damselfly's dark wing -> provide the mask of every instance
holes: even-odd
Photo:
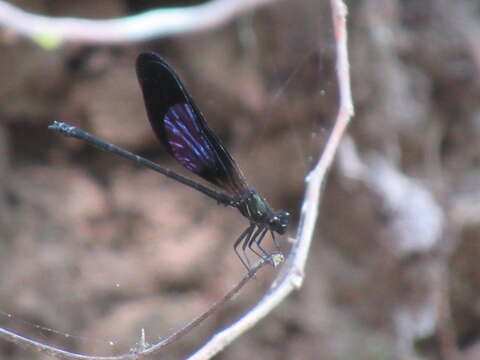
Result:
[[[241,171],[220,140],[207,125],[201,113],[196,106],[173,69],[158,55],[151,52],[139,54],[136,67],[137,74],[142,90],[149,120],[156,135],[173,157],[186,168],[206,180],[214,184],[231,195],[240,194],[248,188]]]

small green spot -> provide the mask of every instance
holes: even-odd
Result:
[[[276,267],[281,264],[284,260],[285,259],[283,254],[279,253],[275,254],[274,253],[271,257],[272,263],[274,267]]]
[[[41,33],[35,34],[32,38],[32,40],[39,46],[44,49],[49,51],[54,50],[58,48],[62,42],[61,38],[58,36],[51,33],[49,33],[43,32],[45,33]]]

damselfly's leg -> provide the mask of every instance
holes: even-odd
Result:
[[[280,244],[279,244],[277,239],[276,239],[273,231],[270,231],[274,244],[278,252],[278,253],[283,254],[283,253],[280,247]]]
[[[241,242],[245,240],[245,241],[249,240],[255,228],[255,224],[250,224],[250,225],[239,237],[235,242],[234,245],[234,250],[236,254],[239,258],[243,265],[246,267],[247,271],[250,271],[250,264],[249,260],[244,251],[243,252],[245,256],[246,262],[245,261],[241,256],[237,250],[238,247]]]
[[[255,227],[259,225],[254,224],[250,225],[253,227],[252,230],[249,235],[244,238],[242,246],[242,251],[244,255],[244,257],[247,261],[249,267],[251,266],[250,261],[246,250],[247,246],[251,241],[252,237],[253,239],[259,231],[259,229],[258,229],[254,231]]]
[[[254,249],[252,247],[253,244],[256,243],[257,236],[261,236],[261,233],[267,228],[261,227],[259,226],[256,232],[252,235],[250,239],[249,238],[247,243],[246,239],[247,240],[246,238],[243,246],[244,251],[247,246],[254,253],[261,258],[265,260],[270,255],[267,253],[262,249],[261,249],[264,254],[265,255],[263,255],[259,253]]]
[[[265,236],[268,230],[268,228],[266,227],[262,229],[261,233],[259,233],[257,232],[252,238],[250,246],[252,246],[254,242],[261,251],[262,251],[266,258],[268,258],[272,255],[270,253],[266,251],[262,246],[261,248],[261,242]]]

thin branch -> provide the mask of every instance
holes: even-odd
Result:
[[[348,11],[342,0],[331,0],[332,14],[335,34],[337,55],[336,68],[339,85],[339,92],[340,102],[336,122],[321,158],[315,167],[307,177],[307,186],[296,241],[284,267],[269,291],[256,306],[235,323],[218,333],[200,349],[187,359],[192,360],[198,360],[209,359],[226,347],[242,334],[252,327],[268,314],[294,290],[301,287],[304,277],[304,270],[313,235],[318,213],[322,187],[326,175],[332,163],[340,142],[354,112],[351,93],[347,41],[346,16]]]
[[[209,309],[182,328],[163,340],[157,344],[152,346],[142,353],[146,355],[156,353],[162,348],[177,340],[190,332],[194,328],[199,325],[228,301],[238,294],[243,287],[250,279],[254,278],[258,270],[266,264],[270,264],[270,262],[264,259],[261,259],[244,277],[240,282],[235,285],[232,289],[219,300],[212,305]]]
[[[257,7],[271,3],[277,0],[213,0],[204,4],[194,6],[179,8],[155,9],[139,14],[116,19],[96,20],[67,17],[48,17],[27,12],[4,1],[0,1],[0,26],[11,32],[33,39],[39,42],[49,42],[57,45],[63,42],[72,42],[94,44],[121,44],[143,41],[151,39],[204,30],[217,27],[227,22],[231,19]]]
[[[340,102],[336,122],[321,158],[316,166],[307,177],[307,186],[300,219],[300,223],[295,243],[284,267],[269,291],[254,308],[242,317],[239,321],[217,334],[205,345],[189,358],[191,359],[206,359],[211,358],[244,332],[252,327],[275,308],[280,303],[295,289],[301,287],[304,277],[304,269],[311,243],[317,218],[322,187],[326,175],[332,163],[339,144],[353,113],[353,105],[351,97],[347,42],[346,18],[347,9],[342,0],[331,0],[332,12],[336,43],[337,55],[336,69],[339,86],[339,94]],[[264,263],[261,262],[255,266],[254,270],[248,274],[226,295],[203,314],[180,330],[158,344],[136,353],[110,357],[87,356],[68,352],[49,346],[45,345],[0,328],[0,337],[16,343],[21,344],[63,359],[96,360],[126,360],[142,358],[162,348],[197,325],[237,293]],[[238,0],[217,0],[209,4],[230,4],[230,10]],[[3,17],[2,8],[5,4],[0,1],[0,23]],[[256,2],[256,4],[269,2],[265,0]],[[95,36],[103,35],[100,30]],[[244,3],[253,4],[252,0]]]
[[[132,360],[138,358],[133,354],[128,354],[119,357],[115,356],[96,356],[94,357],[70,352],[51,346],[45,344],[26,337],[18,334],[4,327],[0,327],[0,338],[29,349],[35,350],[60,359],[91,360]]]
[[[5,328],[0,327],[0,337],[15,344],[53,356],[60,359],[69,360],[134,360],[147,357],[146,356],[159,353],[163,348],[186,335],[193,329],[198,326],[211,315],[227,302],[237,295],[240,291],[256,274],[262,267],[271,262],[261,259],[234,287],[205,311],[179,330],[155,344],[151,345],[146,348],[143,346],[138,350],[132,353],[115,356],[97,356],[80,354],[71,352],[30,339]],[[144,340],[144,333],[142,337]]]

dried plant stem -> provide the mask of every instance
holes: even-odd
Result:
[[[300,288],[303,282],[305,266],[315,227],[324,180],[331,166],[341,140],[353,114],[353,106],[351,94],[347,42],[347,34],[346,23],[347,9],[342,0],[331,0],[332,13],[337,53],[336,68],[339,87],[339,108],[335,124],[322,156],[316,166],[307,177],[307,186],[295,243],[284,267],[268,292],[252,309],[233,324],[215,335],[188,359],[209,359],[230,344],[238,337],[252,327],[268,314],[294,290]],[[72,353],[40,343],[14,333],[4,328],[0,328],[0,337],[14,343],[29,347],[62,359],[97,360],[126,360],[143,358],[149,355],[156,353],[165,346],[187,333],[210,315],[238,292],[264,263],[260,262],[255,267],[253,271],[248,274],[228,293],[203,314],[169,337],[145,349],[141,349],[135,353],[107,357],[91,356]],[[220,3],[231,4],[239,0],[227,1],[216,0],[210,3]],[[250,4],[259,4],[269,2],[265,1],[244,1]],[[0,1],[0,13],[6,4]],[[102,32],[95,32],[96,37]],[[107,41],[103,39],[96,42]],[[5,20],[1,18],[0,23]],[[133,41],[129,39],[123,41]]]
[[[65,18],[43,16],[27,12],[5,1],[0,1],[0,26],[13,33],[33,39],[39,42],[48,40],[53,43],[72,42],[94,44],[123,44],[186,33],[199,31],[217,27],[227,22],[231,19],[254,8],[274,2],[276,0],[213,0],[200,5],[179,8],[155,9],[136,15],[116,19],[98,20],[75,18]]]
[[[223,297],[217,301],[204,312],[198,316],[186,325],[169,336],[161,340],[157,343],[144,348],[137,349],[137,351],[131,353],[114,356],[96,356],[80,354],[67,351],[36,341],[15,333],[5,328],[0,327],[0,337],[15,344],[53,356],[60,359],[71,360],[129,360],[145,358],[146,356],[158,353],[162,349],[190,332],[194,328],[199,325],[228,301],[240,292],[240,291],[257,272],[261,268],[265,265],[271,263],[261,260],[227,293]]]
[[[284,267],[268,293],[260,300],[258,304],[236,322],[215,335],[202,347],[187,359],[196,360],[210,359],[231,343],[238,337],[252,327],[268,314],[294,290],[301,286],[304,278],[304,269],[311,243],[317,218],[322,186],[326,175],[332,163],[340,142],[353,113],[353,102],[351,96],[347,40],[347,34],[346,21],[347,9],[342,0],[331,0],[331,4],[337,51],[336,69],[340,92],[339,91],[340,101],[336,122],[325,149],[317,165],[307,177],[307,186],[296,240],[291,253]]]

